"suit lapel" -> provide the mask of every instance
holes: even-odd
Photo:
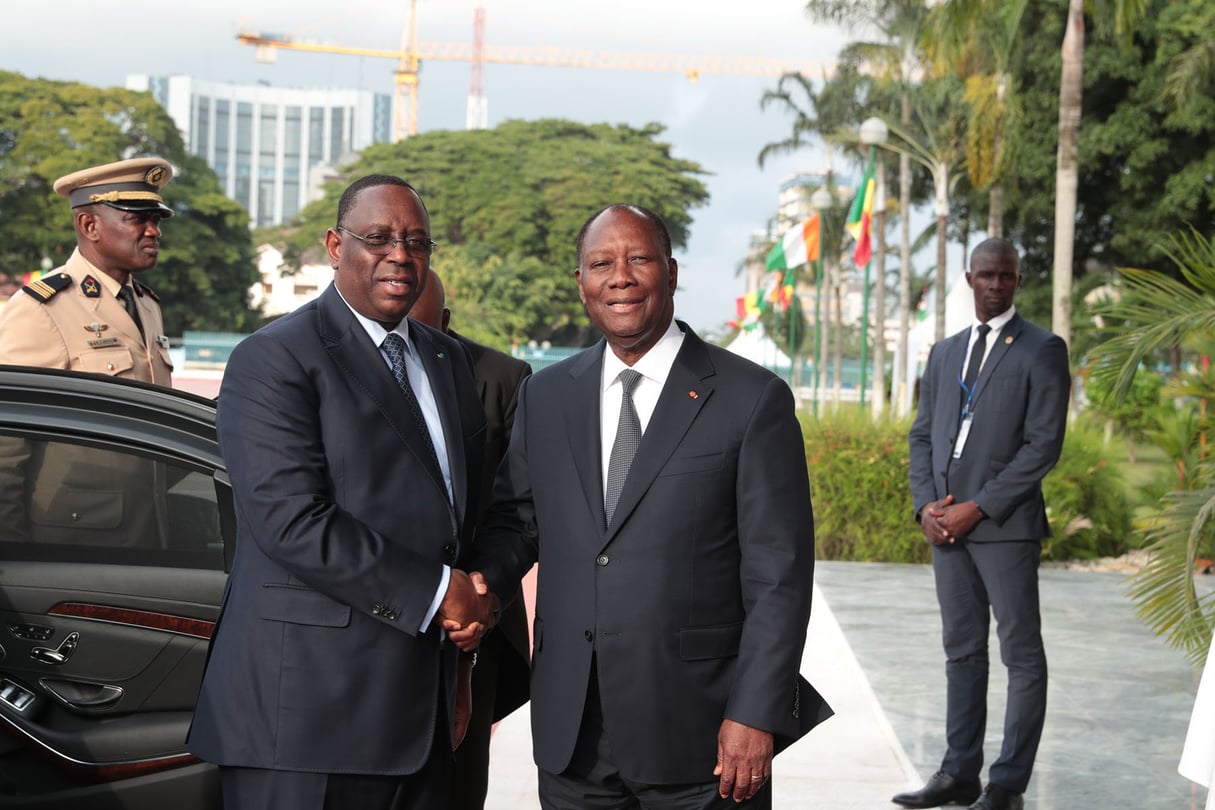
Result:
[[[971,329],[969,327],[950,339],[947,346],[942,377],[939,383],[938,394],[940,401],[936,406],[943,409],[948,408],[950,412],[960,416],[964,401],[964,393],[961,385],[963,364],[965,360]]]
[[[570,370],[569,400],[564,412],[571,456],[576,466],[589,512],[596,528],[602,528],[605,522],[601,434],[601,389],[603,358],[606,343],[602,341],[578,355]]]
[[[997,343],[992,347],[976,381],[976,391],[972,404],[972,408],[976,406],[986,389],[988,381],[1002,360],[1007,356],[1016,340],[1021,334],[1024,322],[1019,315],[1015,315],[1001,330]]]
[[[647,491],[683,438],[714,390],[708,380],[716,373],[705,346],[691,329],[681,324],[685,332],[684,340],[666,381],[632,464],[605,539],[605,544],[611,540]]]
[[[446,488],[441,480],[435,478],[419,429],[410,415],[403,394],[379,351],[331,284],[317,300],[318,333],[335,364],[351,377],[355,387],[365,391],[400,438],[446,497]]]

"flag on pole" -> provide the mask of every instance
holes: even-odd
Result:
[[[872,252],[871,239],[871,226],[876,188],[874,160],[872,154],[863,175],[861,184],[851,207],[845,227],[856,242],[853,260],[857,268],[864,267],[870,260]]]
[[[820,217],[816,212],[812,217],[790,228],[773,247],[766,258],[766,267],[770,270],[789,270],[818,259],[820,250]]]

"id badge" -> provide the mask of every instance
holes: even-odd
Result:
[[[962,457],[963,450],[969,434],[973,417],[969,415],[962,419],[952,456],[953,460]]]

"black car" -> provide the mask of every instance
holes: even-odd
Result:
[[[160,387],[70,372],[0,366],[0,724],[7,733],[0,735],[0,808],[145,809],[219,808],[221,802],[217,769],[190,756],[184,744],[233,552],[234,526],[231,493],[216,440],[214,402]]]

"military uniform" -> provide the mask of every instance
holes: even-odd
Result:
[[[172,365],[157,296],[145,284],[133,278],[134,297],[147,342],[117,296],[120,284],[94,267],[77,249],[64,266],[16,292],[0,312],[0,363],[78,370],[150,382],[170,386]]]
[[[2,436],[0,440],[0,538],[41,543],[159,547],[167,544],[164,465],[135,456],[88,447]],[[88,260],[78,246],[64,266],[17,291],[0,312],[0,363],[84,371],[170,386],[172,366],[157,296],[129,272],[132,313],[118,296],[124,285]],[[151,212],[165,219],[173,214],[158,192],[172,176],[172,167],[157,157],[116,162],[76,172],[55,181],[54,190],[68,199],[73,207],[103,205],[126,211]]]

